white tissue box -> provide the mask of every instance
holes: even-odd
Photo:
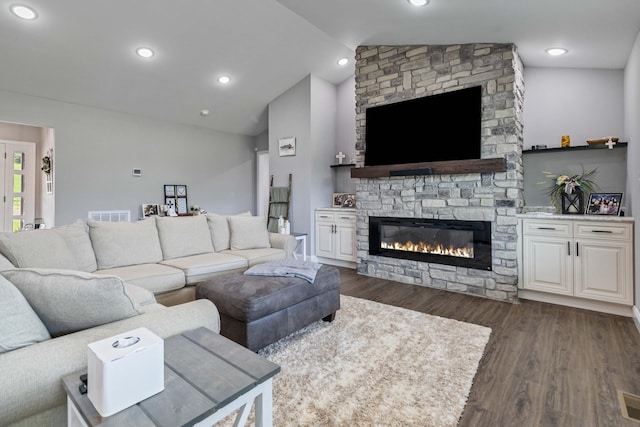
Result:
[[[109,416],[160,392],[164,389],[164,340],[145,328],[139,328],[88,344],[88,398],[102,417]]]

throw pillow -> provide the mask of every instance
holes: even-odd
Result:
[[[14,269],[0,273],[19,290],[42,321],[52,336],[58,336],[142,314],[143,310],[126,293],[124,284],[118,276],[101,275],[77,271],[53,269]]]
[[[207,219],[204,215],[195,215],[197,216],[174,217],[158,217],[156,220],[160,242],[164,259],[170,259],[214,252],[210,231],[208,226]]]
[[[225,250],[230,249],[230,234],[228,221],[227,219],[232,215],[222,215],[214,213],[207,213],[207,221],[210,229],[213,245],[216,252],[219,252]],[[246,212],[240,213],[232,216],[251,216],[251,212]]]
[[[38,230],[18,232],[4,232],[0,233],[0,251],[14,266],[22,268],[38,267],[43,268],[56,268],[78,270],[79,266],[72,252],[62,236],[52,229],[47,230]]]
[[[97,264],[93,248],[85,224],[82,220],[78,219],[72,224],[53,228],[52,230],[57,233],[63,238],[74,257],[78,265],[78,270],[89,272],[94,272],[97,268]],[[30,267],[41,267],[40,265]]]
[[[3,353],[50,339],[51,337],[45,326],[36,314],[25,298],[16,287],[5,278],[0,275],[0,317],[2,320],[0,323],[0,353]]]
[[[97,265],[99,270],[126,266],[161,262],[163,257],[155,221],[153,216],[144,220],[133,222],[106,222],[87,220],[89,228],[89,234],[96,257]]]
[[[232,250],[254,249],[270,247],[269,234],[267,229],[266,218],[261,216],[230,216],[228,220],[230,232],[230,246]]]

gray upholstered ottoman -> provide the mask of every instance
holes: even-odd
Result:
[[[318,270],[313,284],[301,278],[285,277],[250,276],[238,272],[216,277],[196,285],[196,299],[208,299],[215,304],[220,314],[221,326],[220,334],[254,351],[258,350],[318,320],[333,321],[336,312],[340,307],[340,273],[335,267],[324,265]]]

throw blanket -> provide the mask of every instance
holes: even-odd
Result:
[[[312,262],[293,259],[286,259],[284,260],[271,262],[255,265],[244,272],[245,275],[266,276],[274,276],[295,277],[305,279],[310,283],[314,282],[316,275],[322,264]]]

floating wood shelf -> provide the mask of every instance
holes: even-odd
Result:
[[[566,147],[565,148],[559,147],[555,147],[543,149],[534,150],[530,149],[526,150],[523,150],[523,153],[528,154],[534,154],[549,152],[565,152],[574,151],[593,150],[597,150],[608,149],[608,146],[604,144],[597,144],[593,145],[586,145]],[[620,148],[626,148],[628,144],[627,142],[617,142],[614,146],[613,150]]]
[[[368,166],[360,168],[351,168],[351,178],[364,178],[387,177],[394,175],[403,175],[403,171],[406,171],[406,175],[423,175],[460,174],[490,172],[501,172],[506,171],[506,158],[492,158],[488,159],[478,159],[416,163],[373,166]],[[421,170],[429,170],[428,173],[415,173]]]

